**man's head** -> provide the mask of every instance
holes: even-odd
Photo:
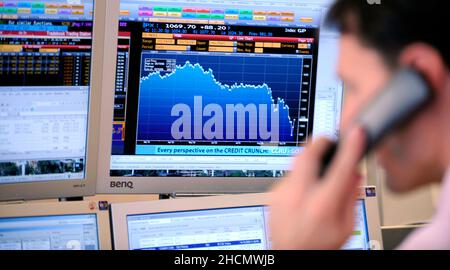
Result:
[[[383,0],[380,5],[371,5],[365,0],[338,0],[328,14],[328,23],[338,27],[342,34],[338,71],[345,84],[346,90],[346,99],[343,116],[343,130],[347,127],[355,116],[382,88],[388,81],[395,71],[403,66],[411,66],[422,73],[431,85],[435,97],[432,103],[411,122],[397,130],[386,138],[377,150],[377,156],[388,174],[388,186],[395,191],[408,191],[422,185],[440,180],[450,163],[450,47],[447,25],[448,0]]]

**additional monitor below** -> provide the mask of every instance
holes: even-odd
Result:
[[[364,200],[358,200],[356,204],[355,211],[355,226],[352,235],[344,245],[341,249],[348,250],[367,250],[371,249],[370,242],[368,224],[368,220],[365,202]]]
[[[268,235],[266,229],[267,209],[261,205],[257,207],[249,207],[181,212],[130,216],[127,217],[130,249],[165,250],[190,249],[197,249],[206,250],[210,249],[219,250],[229,249],[240,250],[266,250],[270,248]]]
[[[31,217],[0,218],[0,250],[99,250],[99,238],[98,233],[97,218],[95,214],[84,214],[82,215],[37,216]]]
[[[267,250],[271,249],[271,244],[268,227],[268,208],[263,206],[244,207],[201,210],[132,215],[127,216],[129,249],[136,250],[183,250],[187,249],[194,250]],[[354,232],[342,249],[348,250],[370,250],[366,211],[364,200],[359,200],[355,208],[356,221]]]

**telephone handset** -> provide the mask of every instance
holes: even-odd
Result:
[[[384,88],[364,110],[357,117],[355,123],[362,128],[363,128],[366,134],[366,144],[364,154],[368,154],[383,138],[397,127],[403,124],[414,117],[432,98],[432,93],[431,88],[425,78],[419,72],[412,68],[408,67],[398,71]],[[334,142],[322,158],[321,177],[325,173],[337,151],[339,142]]]

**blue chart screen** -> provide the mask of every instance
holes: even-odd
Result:
[[[335,85],[331,85],[328,72],[335,67],[319,56],[319,46],[332,43],[323,43],[321,24],[326,7],[315,0],[298,6],[296,1],[283,1],[275,6],[269,1],[260,0],[258,6],[247,1],[238,1],[232,4],[222,1],[204,0],[201,8],[190,1],[177,1],[176,6],[170,1],[150,1],[146,3],[122,0],[119,32],[114,113],[110,175],[116,177],[235,177],[280,177],[290,168],[292,158],[311,138],[314,129],[327,134],[334,134],[337,119],[334,107],[339,107]],[[316,102],[316,96],[322,97],[320,102]],[[316,117],[317,110],[323,117]]]
[[[279,110],[279,142],[297,142],[294,130],[299,115],[298,106],[302,78],[301,74],[303,59],[298,57],[286,58],[279,58],[263,56],[255,56],[251,57],[239,56],[178,55],[168,54],[143,53],[142,59],[139,107],[137,141],[170,141],[174,139],[171,133],[171,126],[177,117],[171,116],[172,108],[178,104],[185,104],[197,111],[202,112],[204,108],[203,104],[218,104],[224,111],[216,123],[223,123],[225,130],[215,132],[213,137],[205,138],[205,134],[196,133],[196,129],[203,131],[210,117],[201,117],[199,122],[191,121],[190,131],[181,139],[188,140],[202,140],[234,141],[238,140],[249,141],[269,141],[273,138],[261,138],[258,133],[264,121],[268,122],[266,131],[271,131],[271,112]],[[244,136],[238,136],[238,121],[234,121],[234,126],[227,126],[226,111],[227,104],[241,104],[245,106],[255,104],[259,122],[250,122],[250,115],[246,113],[245,130]],[[156,71],[155,65],[149,63],[159,63],[165,66],[165,71]],[[256,132],[252,139],[250,133],[252,128]],[[265,111],[258,110],[265,106]],[[211,131],[215,128],[213,124]]]

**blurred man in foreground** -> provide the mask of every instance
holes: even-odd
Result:
[[[443,182],[443,192],[437,212],[432,222],[428,227],[416,232],[398,248],[403,249],[450,249],[450,163],[450,48],[447,25],[448,1],[436,0],[387,0],[378,5],[370,5],[366,0],[337,0],[328,15],[328,22],[341,30],[340,53],[338,72],[345,84],[346,94],[342,123],[342,144],[335,159],[323,177],[319,179],[320,161],[330,143],[327,139],[320,139],[310,144],[302,154],[297,157],[290,173],[273,191],[271,197],[271,229],[275,249],[339,249],[352,234],[354,223],[354,206],[361,178],[358,172],[358,164],[365,145],[365,135],[362,129],[352,124],[352,120],[387,83],[396,70],[406,66],[413,67],[423,75],[432,87],[434,98],[431,104],[414,119],[387,136],[375,151],[378,159],[388,174],[388,186],[395,192],[407,192],[425,185],[438,182]]]

